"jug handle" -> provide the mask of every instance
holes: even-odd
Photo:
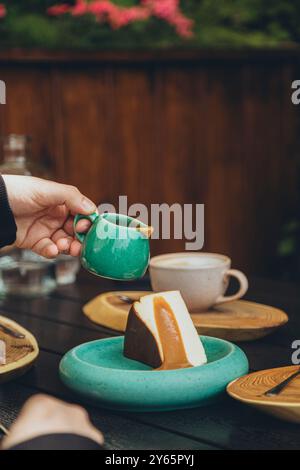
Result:
[[[89,220],[92,224],[98,219],[99,215],[97,212],[94,212],[94,213],[87,215],[79,214],[75,215],[73,225],[74,233],[77,239],[82,243],[83,243],[87,233],[80,233],[76,231],[76,226],[79,220],[84,219],[85,219]]]

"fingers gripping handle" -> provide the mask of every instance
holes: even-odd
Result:
[[[233,269],[229,269],[225,274],[226,277],[231,276],[235,277],[239,282],[240,286],[240,287],[237,293],[233,295],[229,296],[220,295],[216,300],[216,304],[228,302],[239,299],[240,298],[247,292],[248,288],[248,282],[247,278],[241,271]]]
[[[89,220],[92,224],[96,221],[99,216],[99,214],[95,212],[89,215],[77,214],[74,219],[73,227],[74,229],[74,233],[77,239],[78,240],[82,243],[83,243],[86,236],[86,233],[80,233],[76,231],[76,226],[79,221],[80,220],[85,219]]]

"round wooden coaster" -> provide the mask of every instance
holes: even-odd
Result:
[[[286,313],[279,309],[269,306],[253,302],[241,300],[231,302],[222,304],[210,311],[198,313],[194,313],[191,315],[195,326],[200,334],[214,336],[231,341],[252,341],[263,337],[273,332],[288,321],[288,317]]]
[[[264,395],[266,391],[277,385],[286,379],[295,372],[299,370],[299,366],[287,366],[285,367],[275,368],[252,373],[242,377],[230,383],[227,388],[228,394],[237,400],[253,406],[278,418],[288,421],[300,423],[300,376],[295,377],[278,395],[269,397]]]
[[[84,314],[92,321],[95,323],[108,328],[122,332],[125,332],[128,314],[131,306],[118,298],[118,295],[128,296],[129,297],[137,300],[142,296],[151,293],[146,291],[117,291],[115,292],[109,292],[101,294],[93,299],[91,301],[84,305],[83,310]]]
[[[284,324],[288,321],[287,315],[282,311],[273,307],[242,300],[227,303],[219,306],[213,310],[202,313],[195,313],[191,314],[195,326],[198,332],[203,335],[212,336],[231,341],[252,341],[263,337],[271,333],[276,329]],[[122,295],[137,299],[144,295],[148,294],[151,292],[139,291],[119,291],[117,292],[109,292],[99,295],[83,307],[83,311],[88,318],[94,322],[103,326],[119,331],[124,332],[126,327],[127,318],[130,306],[119,299],[117,295]]]
[[[0,383],[3,383],[25,373],[32,365],[39,353],[39,350],[37,342],[33,335],[17,323],[3,316],[0,316],[0,325],[9,328],[15,332],[22,334],[25,338],[16,338],[4,332],[0,329],[1,350],[4,349],[5,353],[4,355],[6,363],[0,364]],[[4,341],[5,346],[2,345]]]

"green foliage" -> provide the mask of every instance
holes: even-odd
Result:
[[[185,10],[196,20],[195,37],[194,43],[205,46],[252,46],[256,47],[281,45],[285,43],[296,42],[300,42],[300,0],[201,0],[197,2],[192,0],[187,0]]]
[[[111,30],[108,25],[99,25],[92,15],[72,18],[69,14],[58,18],[49,17],[46,12],[47,8],[61,1],[45,0],[1,0],[8,6],[8,15],[0,21],[0,43],[2,47],[30,47],[87,49],[120,48],[157,48],[180,47],[238,47],[251,46],[256,47],[277,46],[300,42],[300,0],[181,0],[181,6],[185,14],[195,21],[194,38],[188,40],[180,38],[175,32],[173,28],[163,21],[154,18],[132,24],[119,30]],[[138,0],[114,0],[118,5],[127,6],[138,4]]]

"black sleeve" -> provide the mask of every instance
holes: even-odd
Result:
[[[4,246],[13,244],[15,242],[16,238],[17,227],[15,221],[12,211],[10,207],[6,187],[3,179],[0,173],[0,248],[4,247]]]
[[[43,435],[21,443],[13,447],[8,449],[9,451],[14,450],[102,450],[102,447],[94,441],[88,438],[74,434],[52,434],[48,435]]]

